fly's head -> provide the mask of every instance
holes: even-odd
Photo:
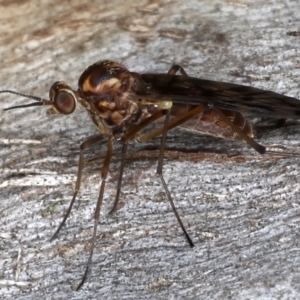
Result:
[[[122,98],[127,98],[127,93],[130,89],[130,85],[133,81],[131,74],[122,64],[110,61],[100,61],[88,67],[81,75],[78,82],[78,92],[73,90],[66,82],[60,81],[54,83],[50,89],[49,94],[49,100],[38,97],[9,90],[2,90],[0,93],[11,93],[35,100],[36,102],[28,104],[10,107],[5,110],[18,108],[47,105],[51,107],[53,112],[65,114],[71,114],[76,108],[78,102],[79,102],[88,109],[95,109],[97,114],[97,108],[109,108],[113,109],[115,106],[122,107]]]
[[[9,93],[25,97],[37,101],[32,103],[21,105],[9,107],[4,110],[8,110],[20,108],[24,108],[36,106],[41,106],[46,105],[51,107],[51,112],[54,113],[69,114],[73,113],[76,108],[78,101],[78,94],[66,83],[62,81],[54,83],[50,89],[49,94],[49,99],[44,99],[40,97],[35,96],[21,93],[9,90],[4,90],[0,91],[0,93]]]
[[[54,83],[50,89],[49,96],[50,100],[9,90],[0,91],[0,93],[10,93],[29,98],[37,102],[10,107],[5,110],[46,105],[51,107],[51,113],[72,114],[79,103],[85,107],[92,120],[100,131],[105,134],[117,134],[126,131],[129,126],[138,119],[140,112],[139,106],[137,102],[131,99],[130,94],[135,81],[135,73],[131,73],[120,63],[109,61],[99,61],[87,68],[79,78],[77,91],[73,90],[66,82],[60,81]]]

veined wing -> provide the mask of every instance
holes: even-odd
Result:
[[[300,118],[300,100],[273,92],[252,87],[223,82],[212,81],[197,78],[166,74],[141,74],[141,83],[136,86],[136,95],[141,98],[154,101],[165,99],[173,102],[173,104],[183,104],[198,105],[203,103],[223,109],[245,112],[254,112],[260,115],[266,115],[290,118]]]

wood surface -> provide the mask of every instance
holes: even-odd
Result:
[[[70,116],[48,115],[46,107],[3,111],[6,107],[31,102],[19,96],[0,94],[0,299],[298,299],[300,291],[300,251],[299,176],[300,130],[298,125],[258,134],[257,141],[272,150],[296,153],[287,157],[257,154],[247,145],[175,131],[168,135],[168,149],[164,163],[164,175],[179,212],[188,231],[195,244],[195,248],[190,249],[179,227],[156,174],[156,152],[145,158],[145,152],[138,152],[138,160],[132,154],[126,166],[120,208],[113,217],[108,214],[114,200],[119,166],[118,155],[115,156],[107,182],[92,267],[86,283],[78,293],[74,290],[82,277],[89,252],[89,242],[93,228],[93,215],[99,188],[101,161],[95,161],[88,164],[84,172],[82,188],[70,217],[57,240],[50,241],[72,197],[76,175],[80,142],[98,132],[82,108]],[[54,81],[65,80],[75,88],[81,72],[90,64],[103,58],[123,62],[130,70],[138,72],[165,72],[175,63],[181,64],[189,75],[253,86],[300,98],[300,39],[296,33],[288,36],[287,32],[298,32],[300,24],[300,6],[298,1],[288,0],[259,1],[241,0],[170,1],[166,0],[140,1],[96,1],[84,4],[80,1],[7,1],[0,1],[0,55],[1,59],[0,89],[10,89],[47,98],[49,89]],[[88,158],[106,150],[104,144],[85,151]],[[158,147],[158,139],[146,145]],[[133,144],[129,150],[137,154]]]

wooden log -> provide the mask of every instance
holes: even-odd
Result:
[[[174,131],[168,135],[168,149],[183,149],[189,153],[167,151],[164,166],[164,175],[179,212],[188,231],[195,244],[195,248],[190,249],[178,225],[156,174],[156,156],[127,162],[121,197],[123,206],[112,217],[108,214],[114,200],[119,166],[117,154],[112,164],[106,188],[91,272],[81,291],[74,291],[83,274],[89,253],[89,242],[93,228],[93,215],[99,188],[101,161],[89,163],[85,170],[81,191],[67,224],[54,242],[49,241],[59,224],[73,194],[80,143],[98,132],[83,109],[69,116],[49,115],[45,107],[3,111],[6,107],[29,102],[22,97],[0,94],[0,223],[1,262],[0,293],[2,299],[68,299],[192,299],[298,298],[300,277],[299,240],[299,156],[284,157],[260,156],[243,143],[231,142]],[[246,1],[140,1],[99,1],[90,5],[75,1],[2,1],[0,13],[1,22],[0,47],[1,65],[0,76],[1,88],[47,97],[49,88],[55,81],[64,80],[76,87],[78,77],[89,64],[101,59],[119,60],[135,72],[166,72],[173,63],[180,63],[191,76],[249,85],[300,98],[299,83],[300,38],[286,33],[299,30],[299,4],[293,0],[260,2]],[[299,128],[294,126],[267,133],[260,133],[258,141],[271,149],[299,153]],[[87,151],[88,158],[103,152],[106,146],[100,145]],[[150,144],[158,145],[160,140],[156,140]]]

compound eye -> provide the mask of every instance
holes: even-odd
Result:
[[[70,114],[75,110],[76,106],[76,101],[73,95],[70,93],[66,91],[60,91],[56,96],[54,100],[54,104],[56,109],[61,113],[66,114]]]
[[[76,109],[77,101],[77,97],[73,90],[72,90],[70,86],[63,82],[57,82],[55,83],[54,83],[50,90],[50,98],[55,108],[59,113],[66,114],[70,114]]]

